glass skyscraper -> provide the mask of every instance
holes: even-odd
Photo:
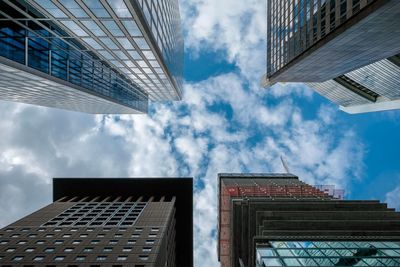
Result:
[[[353,113],[400,108],[400,87],[391,81],[400,79],[398,59],[400,38],[399,32],[400,26],[400,2],[396,0],[272,0],[267,2],[268,11],[267,44],[267,72],[264,78],[265,87],[278,82],[307,82],[319,93],[341,106],[343,110]],[[373,84],[369,81],[383,79],[383,82]],[[380,69],[380,73],[376,73],[370,69]],[[357,77],[353,76],[357,72]]]
[[[82,179],[58,178],[53,180],[53,203],[11,224],[0,230],[0,266],[75,267],[160,267],[193,266],[193,223],[192,214],[193,184],[191,178],[88,178]]]
[[[63,1],[47,0],[11,1],[5,0],[0,2],[0,99],[92,113],[147,113],[148,101],[180,100],[182,92],[183,50],[183,38],[180,22],[179,5],[177,0],[168,1],[132,0],[67,0]]]
[[[343,191],[335,189],[331,186],[311,186],[299,180],[297,176],[290,174],[243,174],[221,173],[219,179],[218,257],[222,267],[316,266],[400,266],[400,214],[389,208],[385,204],[378,201],[354,200],[343,200]]]

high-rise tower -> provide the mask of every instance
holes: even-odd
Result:
[[[269,0],[267,6],[268,13],[267,42],[267,71],[264,82],[266,86],[279,82],[307,82],[319,93],[336,103],[341,105],[342,109],[350,113],[357,113],[400,108],[400,89],[398,81],[400,77],[399,55],[400,31],[400,1],[394,0]]]
[[[342,200],[342,192],[328,187],[314,187],[302,182],[295,176],[291,174],[225,174],[219,174],[219,199],[218,256],[222,267],[229,267],[304,266],[400,266],[400,214],[378,201],[364,201]]]
[[[101,266],[138,267],[193,266],[192,178],[158,178],[68,179],[60,178],[53,180],[53,203],[0,230],[0,266]]]
[[[0,100],[7,100],[90,113],[147,113],[148,101],[180,100],[182,92],[183,48],[183,37],[181,27],[178,0],[167,1],[135,0],[67,0],[63,1],[49,0],[1,0],[0,5]]]

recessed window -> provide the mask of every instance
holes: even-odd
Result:
[[[152,248],[150,247],[143,247],[142,251],[145,252],[151,252]]]
[[[87,230],[85,231],[92,232],[95,230],[93,228],[87,228]]]
[[[145,244],[150,245],[155,243],[155,240],[146,240]]]
[[[142,232],[143,230],[143,228],[137,228],[136,227],[135,232]]]
[[[158,232],[159,230],[159,228],[151,228],[151,232]]]
[[[58,245],[63,244],[63,240],[58,240],[54,241],[54,244]]]
[[[23,232],[27,232],[31,229],[29,228],[24,228],[20,230]]]
[[[77,261],[83,261],[87,258],[84,256],[78,256],[74,259]]]
[[[73,228],[69,230],[72,232],[77,232],[79,230],[77,228]]]
[[[33,261],[43,261],[44,260],[44,256],[38,256],[34,257]]]
[[[59,228],[54,229],[55,232],[59,232],[63,229]]]
[[[26,244],[28,242],[26,240],[22,240],[17,243],[18,244]]]
[[[107,256],[97,256],[96,260],[99,261],[105,261],[107,258]]]
[[[118,256],[117,259],[119,261],[126,261],[128,257],[126,256]]]
[[[81,234],[80,237],[88,237],[88,234]]]
[[[68,238],[71,237],[71,234],[64,234],[63,236],[64,238]]]
[[[4,231],[9,232],[10,232],[14,230],[13,228],[9,228]]]
[[[62,261],[66,258],[63,256],[58,256],[53,259],[56,261]]]
[[[54,237],[54,234],[46,234],[45,237],[50,238]]]
[[[8,240],[2,240],[1,242],[0,240],[0,245],[3,245],[8,243],[10,241]]]
[[[35,234],[31,234],[27,236],[31,238],[36,238],[38,236]]]
[[[154,234],[149,234],[149,236],[147,237],[154,238],[158,235]]]
[[[86,252],[92,252],[93,250],[93,248],[89,247],[86,248],[85,247],[83,251]]]
[[[6,249],[6,252],[13,252],[17,249],[13,248],[10,248]]]
[[[81,240],[75,240],[71,243],[75,245],[75,244],[79,244],[83,241]]]
[[[124,247],[122,251],[125,252],[131,252],[132,251],[132,247]]]
[[[132,234],[131,237],[135,238],[139,238],[140,235],[138,234]]]
[[[103,231],[110,231],[112,229],[108,228],[104,228]]]
[[[98,234],[97,237],[105,237],[105,234]]]
[[[112,252],[112,249],[114,248],[110,247],[106,247],[102,250],[105,252]]]
[[[122,234],[115,234],[115,238],[119,238],[122,237]]]
[[[119,231],[126,231],[126,228],[119,228]]]
[[[23,256],[16,256],[11,260],[16,261],[21,261],[23,258]]]
[[[131,245],[136,244],[136,240],[128,240],[127,243],[129,245]]]
[[[43,251],[46,252],[54,252],[55,248],[47,248]]]
[[[147,261],[149,258],[149,256],[147,255],[139,255],[139,259],[145,261]]]
[[[11,235],[12,238],[16,238],[20,236],[19,234],[15,234]]]
[[[118,242],[118,240],[111,240],[110,239],[109,244],[114,245],[116,245]]]
[[[65,248],[64,251],[65,252],[73,252],[74,250],[74,248],[68,247],[69,248]]]
[[[32,252],[36,249],[32,248],[29,248],[25,249],[25,252]]]
[[[44,232],[46,230],[43,228],[39,228],[38,231],[40,232]]]
[[[91,244],[97,244],[101,241],[97,240],[93,240],[92,239]]]

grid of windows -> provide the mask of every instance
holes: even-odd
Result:
[[[76,226],[80,227],[91,226],[133,226],[136,220],[140,215],[146,205],[146,202],[122,203],[124,202],[99,202],[95,203],[87,202],[88,203],[80,202],[45,223],[44,226]],[[96,240],[92,240],[94,243]]]
[[[287,1],[273,0],[269,2],[268,13],[268,28],[267,32],[268,48],[268,61],[267,72],[268,76],[272,75],[283,67],[288,63],[342,24],[347,20],[359,12],[360,10],[376,0],[293,0]]]
[[[0,22],[0,43],[2,48],[0,51],[0,56],[7,58],[54,77],[71,83],[92,92],[112,99],[139,111],[146,112],[148,96],[139,86],[120,72],[116,71],[107,64],[101,61],[99,57],[88,52],[87,49],[69,37],[67,33],[54,23],[50,22],[34,10],[24,11],[26,7],[14,6],[10,6],[1,1],[0,18],[6,18]],[[30,79],[34,82],[41,78],[31,75]],[[0,85],[6,88],[8,84],[1,82]],[[22,98],[14,101],[28,102]],[[41,100],[42,105],[46,105],[45,99]],[[7,82],[7,77],[2,77],[1,81],[6,80]],[[42,87],[39,83],[33,87]],[[32,94],[35,90],[28,91]],[[43,84],[47,85],[46,80]],[[28,87],[22,87],[28,90]]]
[[[359,241],[351,242],[343,241],[339,242],[317,241],[298,242],[296,241],[275,241],[257,246],[257,256],[256,267],[273,266],[400,266],[400,242],[363,242]]]
[[[142,11],[136,10],[135,5],[140,6],[129,1],[120,0],[94,1],[80,0],[66,1],[36,0],[31,4],[42,13],[51,18],[53,22],[58,24],[68,33],[69,39],[74,39],[85,46],[80,49],[92,51],[132,80],[148,93],[151,100],[180,100],[183,56],[183,43],[180,28],[180,19],[177,1],[157,1],[157,4],[148,5],[139,0]],[[148,18],[147,14],[151,13],[152,22],[147,24],[152,28],[149,33],[159,33],[154,38],[162,54],[157,57],[157,51],[152,50],[149,37],[142,32],[142,28],[137,16],[139,12],[143,12],[145,17]],[[165,61],[167,69],[163,66]],[[168,70],[172,75],[170,77]]]

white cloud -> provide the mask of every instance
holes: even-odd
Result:
[[[394,208],[398,211],[400,211],[400,186],[397,186],[396,188],[386,194],[386,201],[385,201],[388,205],[388,207],[393,208]]]

